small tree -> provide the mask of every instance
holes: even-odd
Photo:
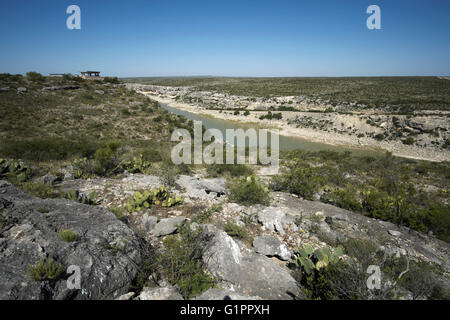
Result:
[[[45,78],[39,73],[32,71],[28,72],[26,74],[27,79],[33,82],[41,82],[45,80]]]

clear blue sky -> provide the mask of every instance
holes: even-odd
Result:
[[[335,0],[283,1],[209,0],[205,1],[117,0],[44,0],[36,1],[0,0],[0,73],[23,73],[32,70],[44,73],[75,73],[87,69],[101,70],[102,74],[118,76],[161,76],[194,75],[250,76],[365,76],[388,75],[450,75],[450,1],[446,0]],[[380,5],[382,30],[371,30],[366,29],[366,8],[372,4]],[[67,30],[66,25],[66,9],[72,3],[81,7],[81,30]]]

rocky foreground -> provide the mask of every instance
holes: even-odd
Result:
[[[99,205],[87,205],[65,199],[40,199],[27,194],[5,181],[0,181],[0,211],[2,218],[0,233],[0,299],[131,299],[150,300],[183,299],[178,289],[163,279],[155,287],[145,287],[139,293],[130,289],[138,273],[143,257],[162,246],[162,240],[169,235],[177,233],[181,225],[192,220],[199,206],[208,207],[221,203],[222,210],[214,214],[207,224],[191,223],[191,228],[203,227],[202,246],[204,268],[219,282],[216,286],[199,295],[193,299],[306,299],[305,294],[288,267],[298,248],[308,243],[316,248],[353,238],[376,240],[380,245],[379,249],[389,255],[406,255],[413,259],[431,262],[441,267],[444,272],[439,277],[444,286],[449,287],[450,257],[450,244],[406,228],[369,218],[323,203],[305,200],[286,193],[271,193],[272,199],[270,205],[243,206],[227,201],[227,186],[224,178],[204,179],[199,176],[178,176],[175,193],[185,198],[185,205],[162,211],[149,210],[126,214],[126,224],[107,209],[124,204],[135,190],[148,189],[162,185],[158,177],[139,174],[128,174],[120,178],[83,179],[73,180],[70,176],[60,182],[50,181],[62,190],[77,189],[79,194],[98,193]],[[63,277],[56,280],[34,281],[28,275],[29,267],[38,261],[51,258],[59,262],[65,271],[70,266],[78,266],[81,271],[81,288],[69,290],[67,283],[71,274],[64,272]],[[247,228],[250,234],[245,240],[232,237],[222,229],[227,221]],[[60,230],[73,229],[79,237],[73,242],[63,241],[58,235]]]

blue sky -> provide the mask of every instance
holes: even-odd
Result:
[[[228,1],[110,0],[44,0],[36,1],[1,0],[0,5],[0,27],[2,31],[0,46],[0,73],[23,73],[32,70],[44,73],[75,73],[87,69],[101,70],[102,74],[118,76],[174,76],[181,75],[254,76],[344,76],[413,75],[450,75],[450,0],[370,0],[248,1]],[[81,7],[81,30],[67,30],[66,25],[66,9],[71,3]],[[381,30],[367,30],[366,25],[366,9],[371,3],[381,7]]]

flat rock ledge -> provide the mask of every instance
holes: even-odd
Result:
[[[77,299],[107,300],[116,298],[126,293],[138,271],[137,266],[141,261],[140,247],[141,243],[131,229],[104,208],[80,204],[66,199],[41,199],[32,196],[4,181],[0,181],[0,207],[2,219],[11,222],[2,225],[0,231],[0,300]],[[28,275],[29,266],[46,259],[52,259],[62,265],[63,270],[59,279],[34,282]],[[80,267],[80,288],[68,289],[68,279],[74,272],[65,273],[70,266]],[[65,242],[59,236],[59,232],[66,229],[72,229],[79,236],[75,242]]]

